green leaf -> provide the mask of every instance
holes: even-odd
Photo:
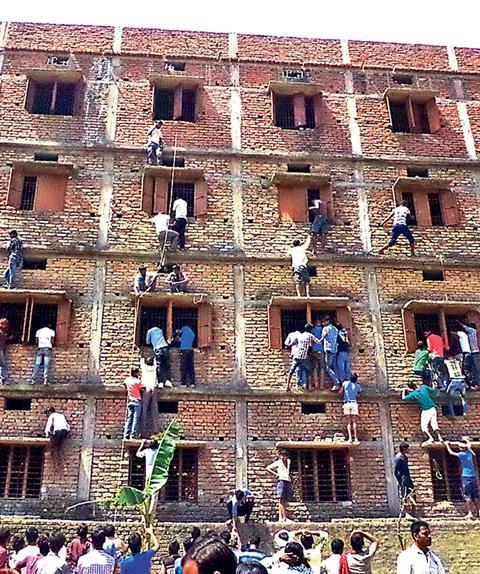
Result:
[[[145,497],[145,493],[133,487],[125,486],[119,489],[117,493],[116,497],[113,503],[114,506],[125,507],[130,507],[137,506],[143,504]]]
[[[168,479],[169,468],[174,456],[177,444],[180,438],[180,426],[176,419],[173,419],[162,434],[159,440],[159,446],[154,461],[151,475],[147,481],[143,493],[145,498],[159,492],[166,483]]]

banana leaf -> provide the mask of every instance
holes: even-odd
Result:
[[[146,497],[145,496],[144,492],[129,486],[125,486],[120,488],[113,503],[114,506],[123,507],[131,507],[138,506],[144,503]]]
[[[153,465],[151,474],[147,481],[143,492],[144,498],[151,496],[159,492],[166,483],[168,479],[169,468],[175,453],[177,443],[180,438],[180,425],[174,418],[170,423],[162,434],[159,440],[159,445]]]

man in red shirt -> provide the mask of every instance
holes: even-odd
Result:
[[[131,368],[131,375],[125,379],[124,383],[127,389],[128,402],[127,403],[127,414],[124,431],[124,440],[131,438],[140,438],[141,414],[141,397],[142,386],[139,377],[139,368]]]
[[[433,371],[436,378],[437,385],[441,390],[447,387],[449,380],[448,371],[444,361],[445,352],[443,340],[441,336],[433,333],[431,330],[425,330],[424,335],[432,364]]]

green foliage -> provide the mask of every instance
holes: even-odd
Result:
[[[132,487],[126,486],[122,486],[118,491],[113,503],[114,506],[121,507],[133,507],[138,506],[143,504],[145,500],[145,494],[141,491]]]
[[[169,468],[174,456],[177,443],[180,438],[180,425],[174,418],[170,423],[162,434],[159,440],[159,445],[153,466],[151,475],[147,481],[144,490],[145,497],[158,493],[166,483],[168,479]]]

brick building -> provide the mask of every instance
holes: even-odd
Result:
[[[258,494],[258,517],[275,517],[274,483],[264,470],[279,443],[290,449],[295,473],[301,474],[292,508],[298,519],[392,516],[398,509],[398,493],[391,466],[395,448],[403,439],[411,442],[411,463],[426,514],[459,512],[458,469],[441,448],[422,449],[418,407],[401,403],[400,390],[409,379],[416,336],[425,325],[439,328],[445,336],[455,317],[480,318],[480,262],[478,251],[480,161],[480,49],[150,30],[6,23],[0,29],[0,229],[3,237],[16,228],[28,249],[19,290],[0,290],[0,316],[7,315],[14,326],[14,340],[9,347],[10,384],[0,387],[0,511],[62,517],[68,504],[105,497],[121,483],[141,484],[143,470],[131,456],[137,445],[122,442],[125,396],[122,383],[132,364],[138,364],[147,323],[154,316],[171,331],[188,317],[197,330],[197,387],[165,389],[160,394],[161,425],[176,415],[183,425],[183,436],[160,513],[161,519],[210,520],[225,518],[222,501],[232,488],[246,484]],[[341,316],[353,335],[352,363],[364,388],[358,447],[332,441],[334,433],[345,433],[340,397],[328,391],[286,394],[284,388],[290,353],[281,346],[288,327],[327,312]],[[175,186],[181,186],[189,202],[188,248],[166,263],[180,262],[190,278],[190,295],[171,295],[165,286],[136,302],[131,288],[139,263],[155,269],[161,253],[150,216],[167,205]],[[318,196],[329,202],[335,221],[327,239],[332,251],[312,257],[311,299],[296,299],[286,248],[308,230],[307,201]],[[418,257],[409,258],[404,243],[379,257],[388,230],[378,226],[400,196],[415,210]],[[49,387],[28,385],[35,355],[34,332],[47,315],[56,325],[58,340]],[[73,428],[60,468],[46,449],[44,409],[51,404],[64,412]],[[480,399],[472,392],[468,417],[439,417],[444,436],[453,439],[466,433],[480,442]],[[165,165],[147,168],[145,160],[146,131],[154,118],[164,117]],[[173,351],[174,381],[178,383],[178,355]],[[174,187],[170,185],[175,142]]]

